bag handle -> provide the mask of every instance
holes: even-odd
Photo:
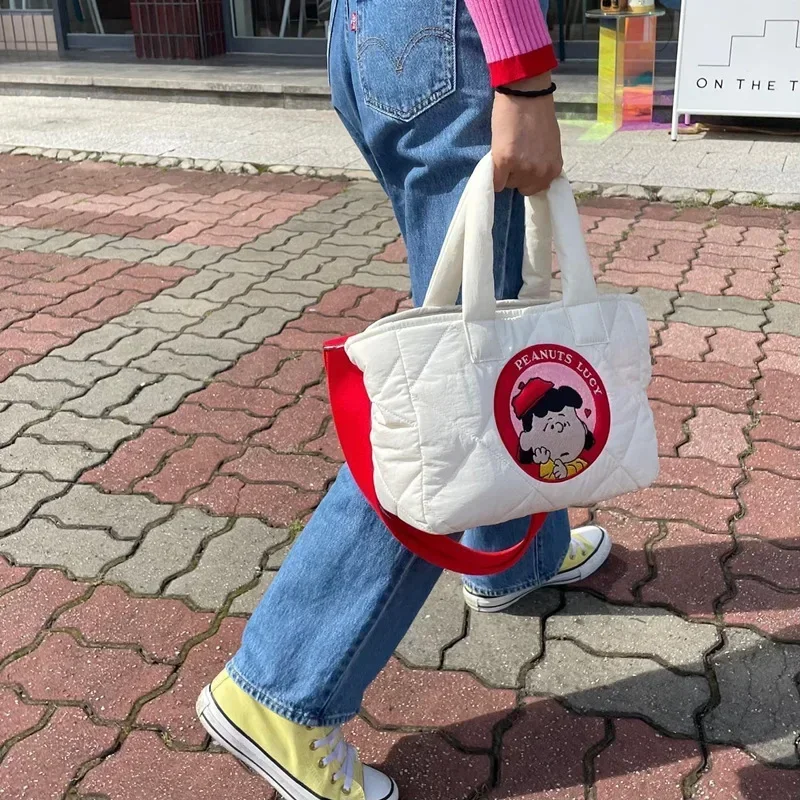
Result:
[[[347,357],[344,347],[347,336],[325,343],[324,356],[332,415],[344,456],[356,483],[368,502],[393,535],[407,548],[425,560],[441,568],[468,575],[480,576],[498,573],[510,568],[524,556],[546,518],[546,514],[533,515],[526,535],[520,542],[505,550],[491,552],[472,549],[447,536],[433,534],[419,530],[388,513],[380,504],[375,491],[371,439],[371,404],[364,385],[363,374]]]
[[[480,361],[499,356],[489,323],[493,322],[496,310],[493,270],[493,246],[492,235],[495,199],[493,184],[494,166],[490,153],[481,160],[467,183],[450,226],[425,299],[425,306],[451,305],[455,303],[460,285],[462,290],[462,311],[474,360]],[[561,174],[544,194],[549,214],[554,244],[562,274],[563,304],[566,310],[597,303],[598,295],[574,197],[566,176]],[[573,313],[568,313],[577,344],[606,343],[608,336],[599,308],[592,312],[583,308],[580,319]],[[538,228],[543,217],[536,202],[526,200],[528,228],[526,232],[526,244],[531,240],[540,242],[533,258],[541,253],[542,245]],[[541,279],[541,273],[534,262],[532,272]],[[526,247],[529,260],[532,252]]]

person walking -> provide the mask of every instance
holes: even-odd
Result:
[[[477,162],[491,149],[495,170],[495,284],[499,298],[516,298],[521,288],[524,239],[524,196],[544,191],[563,169],[550,70],[557,64],[539,0],[335,0],[330,28],[329,67],[334,108],[390,198],[408,250],[413,300],[421,303],[462,191]],[[247,625],[240,650],[198,698],[197,714],[212,738],[272,784],[288,800],[398,800],[398,788],[391,778],[359,761],[355,748],[346,743],[340,727],[358,713],[365,689],[386,664],[431,591],[442,571],[410,553],[391,535],[361,494],[345,466],[299,538]],[[611,549],[607,532],[594,525],[571,532],[566,510],[550,514],[524,558],[508,571],[489,577],[463,577],[464,602],[476,612],[500,612],[539,587],[582,580],[601,566]],[[463,542],[478,549],[501,550],[520,540],[529,526],[525,519],[465,532]]]

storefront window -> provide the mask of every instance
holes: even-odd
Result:
[[[325,36],[331,8],[331,0],[231,0],[235,32],[236,37],[244,37],[321,38]]]
[[[53,6],[52,0],[0,0],[0,10],[28,10],[51,10]]]
[[[133,34],[130,0],[65,0],[66,11],[69,19],[69,32],[74,33],[103,34]],[[22,0],[27,3],[32,0]]]

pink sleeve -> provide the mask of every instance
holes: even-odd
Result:
[[[542,74],[554,68],[557,64],[546,22],[538,0],[465,0],[481,39],[489,66],[492,86],[498,86]]]

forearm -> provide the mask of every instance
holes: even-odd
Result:
[[[545,19],[538,0],[466,0],[468,8],[478,30],[490,70],[492,86],[497,86],[531,78],[547,73],[557,65]]]

